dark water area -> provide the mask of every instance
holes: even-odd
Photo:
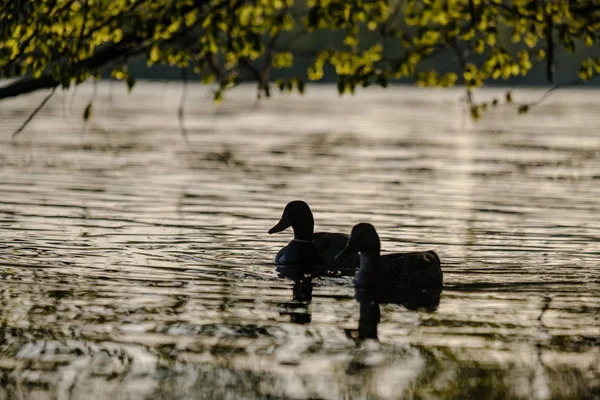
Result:
[[[228,93],[222,106],[214,107],[208,89],[190,85],[185,106],[187,142],[181,134],[176,116],[182,89],[177,83],[143,83],[129,96],[121,85],[99,84],[91,122],[84,124],[80,115],[92,95],[91,86],[55,96],[25,130],[13,140],[11,134],[44,97],[43,93],[2,102],[0,143],[0,399],[262,399],[266,398],[323,399],[600,399],[600,90],[560,90],[527,115],[517,116],[515,107],[503,106],[487,112],[479,123],[469,120],[458,90],[421,90],[402,86],[339,98],[331,86],[310,87],[306,96],[279,96],[257,104],[253,86]],[[291,231],[268,235],[288,201],[300,198],[311,204],[317,230],[348,233],[356,222],[370,222],[378,229],[383,253],[434,249],[441,258],[445,286],[438,309],[430,313],[382,303],[376,340],[358,340],[359,318],[374,313],[355,301],[352,276],[315,277],[295,282],[279,274],[272,258],[292,237]],[[526,88],[515,92],[516,100],[536,99],[543,92]],[[489,99],[503,91],[487,90],[477,94]]]

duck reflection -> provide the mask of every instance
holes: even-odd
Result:
[[[315,273],[315,268],[304,266],[296,266],[288,265],[286,266],[278,266],[277,270],[280,277],[289,279],[294,282],[292,300],[291,302],[284,302],[280,304],[284,310],[280,312],[280,315],[289,315],[291,323],[306,324],[311,322],[311,316],[309,306],[312,300],[313,285],[312,281]]]
[[[377,330],[378,324],[380,321],[380,305],[377,297],[376,288],[373,284],[359,288],[357,285],[355,290],[356,298],[360,304],[360,311],[358,329],[358,339],[378,339]]]
[[[401,305],[410,310],[435,311],[439,305],[440,301],[440,292],[408,292],[399,297],[387,297],[379,291],[378,284],[360,279],[364,276],[359,275],[355,281],[355,299],[360,303],[359,320],[358,329],[356,332],[348,331],[345,333],[350,337],[361,339],[378,339],[378,325],[380,321],[380,304],[385,304],[389,303]]]

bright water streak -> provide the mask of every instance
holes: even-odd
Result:
[[[187,143],[180,133],[176,114],[182,90],[178,84],[142,84],[129,96],[117,85],[100,84],[94,104],[94,118],[85,126],[80,114],[91,97],[91,88],[56,96],[14,141],[9,136],[46,94],[36,94],[1,103],[0,168],[0,398],[89,399],[226,398],[432,398],[600,398],[600,184],[600,97],[598,91],[560,91],[525,116],[517,116],[514,107],[502,106],[487,112],[482,121],[472,123],[459,103],[460,91],[427,91],[404,87],[368,91],[355,97],[338,98],[333,87],[310,87],[307,97],[283,96],[256,104],[252,86],[229,93],[223,106],[215,108],[206,89],[191,85],[186,105]],[[431,313],[409,311],[394,305],[383,306],[378,342],[356,342],[349,336],[358,324],[358,305],[353,299],[351,277],[314,279],[312,303],[307,307],[292,301],[292,282],[279,277],[271,262],[275,252],[291,238],[291,232],[268,235],[288,200],[302,198],[312,206],[318,230],[349,232],[353,224],[365,220],[377,226],[384,251],[436,249],[442,260],[446,287],[438,311]],[[517,90],[516,96],[533,100],[542,92]],[[311,315],[309,324],[292,324],[298,314]],[[502,92],[482,91],[480,96],[490,98]]]

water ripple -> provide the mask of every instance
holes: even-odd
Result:
[[[0,108],[5,130],[0,140],[0,398],[107,398],[118,399],[169,398],[488,398],[492,392],[503,398],[599,398],[600,388],[600,235],[598,101],[597,91],[563,91],[523,117],[506,108],[491,110],[476,124],[466,119],[455,91],[431,91],[402,87],[339,98],[330,87],[311,87],[306,97],[280,97],[255,108],[253,87],[242,87],[216,109],[205,89],[191,85],[186,117],[189,144],[177,132],[178,85],[145,83],[129,96],[107,96],[109,85],[99,84],[94,120],[82,126],[79,111],[67,112],[60,98],[51,101],[15,141],[7,129],[18,124],[42,94],[17,98]],[[317,230],[348,232],[354,223],[367,220],[378,228],[384,252],[435,248],[443,262],[445,289],[437,312],[414,312],[395,305],[382,305],[378,342],[356,340],[359,310],[350,276],[315,277],[303,293],[271,265],[275,252],[291,238],[291,232],[267,235],[288,200],[304,198],[313,208]],[[74,94],[86,104],[87,88]]]

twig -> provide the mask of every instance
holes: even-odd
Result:
[[[249,72],[252,77],[258,81],[260,81],[261,77],[261,74],[257,67],[250,62],[247,57],[239,58],[239,62],[242,67],[248,72]]]
[[[84,37],[85,30],[85,26],[87,23],[89,13],[88,10],[89,6],[89,2],[86,0],[83,7],[83,19],[80,32],[79,33],[79,38],[76,44],[75,43],[75,48],[74,57],[77,57],[77,53],[78,53],[82,44]]]
[[[220,68],[218,60],[218,56],[214,53],[208,52],[205,56],[204,58],[209,68],[215,75],[217,81],[221,83],[223,80],[222,75],[223,77],[223,73]]]
[[[89,102],[89,103],[93,103],[94,99],[95,100],[97,93],[97,86],[98,80],[94,80],[93,83],[93,87],[92,96]]]
[[[543,298],[543,305],[542,305],[540,314],[537,319],[542,327],[547,329],[547,328],[543,322],[543,317],[546,311],[550,308],[550,304],[552,300],[552,296],[545,295]]]
[[[473,0],[469,0],[469,12],[471,19],[469,26],[469,28],[470,28],[474,27],[477,22],[478,18],[477,17],[475,7]]]
[[[92,112],[93,102],[94,102],[97,95],[97,86],[98,80],[94,80],[93,83],[93,87],[92,94],[88,103],[85,109],[84,108],[83,121],[83,131],[85,134],[85,129],[87,125],[87,123],[91,117],[92,116]]]
[[[43,108],[50,98],[54,95],[56,88],[53,88],[52,90],[43,100],[33,111],[25,121],[12,135],[13,138],[17,136],[29,123],[42,108]]]
[[[69,106],[69,111],[72,112],[75,98],[76,94],[77,94],[78,86],[75,86],[73,89],[73,94],[72,94]]]
[[[537,100],[533,102],[529,103],[519,103],[515,102],[516,105],[523,106],[532,107],[538,105],[544,101],[552,92],[560,88],[569,87],[574,87],[583,85],[588,83],[600,77],[600,74],[593,77],[586,81],[580,79],[564,82],[557,84],[549,89]]]
[[[187,97],[188,89],[187,71],[185,67],[181,69],[182,75],[181,77],[182,81],[182,89],[180,101],[178,109],[178,118],[181,135],[188,146],[190,145],[188,138],[187,132],[184,125],[184,108]]]
[[[265,59],[263,68],[258,84],[258,97],[261,98],[261,91],[264,90],[268,98],[269,82],[269,78],[272,60],[276,51],[275,49],[276,43],[279,37],[280,33],[279,31],[272,35],[267,45],[267,48],[265,54]]]
[[[453,38],[451,42],[452,47],[457,55],[460,67],[463,73],[466,69],[467,62],[464,53],[460,48],[455,38]],[[472,91],[465,82],[466,94],[467,103],[472,106],[473,104]]]
[[[547,80],[552,83],[554,83],[553,75],[554,69],[554,51],[553,28],[553,21],[552,14],[548,12],[547,17],[547,26],[546,30],[547,44],[547,61],[546,70]]]

